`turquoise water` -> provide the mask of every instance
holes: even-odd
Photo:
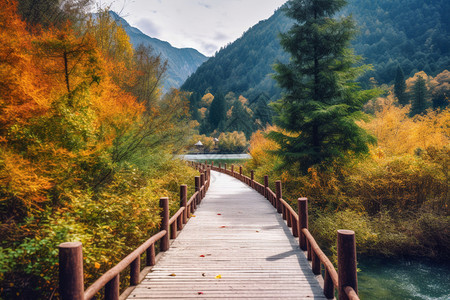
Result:
[[[410,299],[415,300],[432,300],[446,300],[450,299],[450,262],[445,262],[441,264],[429,261],[418,261],[403,259],[394,260],[388,259],[363,258],[359,260],[358,266],[361,271],[358,275],[359,292],[361,299],[377,299],[406,300]]]

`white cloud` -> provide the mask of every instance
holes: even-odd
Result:
[[[176,47],[193,47],[206,55],[211,55],[221,47],[233,41],[241,36],[243,32],[261,20],[270,17],[277,8],[287,0],[167,0],[116,0],[95,0],[104,3],[112,3],[112,10],[122,10],[121,15],[133,26],[137,27],[145,33],[156,38],[167,41]]]

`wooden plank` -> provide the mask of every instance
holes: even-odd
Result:
[[[197,210],[168,250],[127,299],[186,299],[190,298],[203,299],[312,299],[325,299],[321,288],[296,240],[282,218],[265,198],[241,182],[227,175],[211,171],[211,187]]]

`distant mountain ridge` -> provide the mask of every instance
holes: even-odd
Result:
[[[186,79],[208,58],[193,48],[175,48],[168,42],[153,38],[145,34],[137,28],[132,26],[124,19],[120,17],[117,13],[110,11],[110,15],[119,23],[120,23],[128,35],[132,44],[135,48],[139,45],[150,46],[154,49],[155,54],[160,54],[162,59],[168,61],[168,70],[165,79],[163,83],[165,92],[172,88],[179,88]]]
[[[349,0],[349,5],[341,12],[344,16],[352,13],[360,32],[351,45],[357,55],[363,55],[365,63],[374,65],[374,70],[367,73],[361,79],[362,85],[369,86],[372,77],[380,84],[393,82],[398,64],[402,67],[406,76],[410,76],[421,70],[433,76],[450,67],[450,17],[445,13],[450,11],[450,0],[432,0],[428,1],[416,0]],[[184,90],[203,94],[208,91],[214,92],[242,94],[252,102],[264,93],[272,101],[279,99],[282,91],[271,77],[272,65],[278,60],[285,61],[290,59],[279,44],[278,32],[287,32],[294,22],[285,16],[280,8],[268,19],[260,22],[252,27],[237,40],[221,50],[199,67],[197,71],[191,75],[181,87]]]

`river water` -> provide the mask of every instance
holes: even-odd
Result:
[[[358,278],[359,292],[361,299],[370,299],[411,300],[432,300],[446,300],[450,299],[450,262],[439,263],[426,260],[418,261],[403,259],[362,258],[358,263],[358,267],[361,271],[358,274]]]

